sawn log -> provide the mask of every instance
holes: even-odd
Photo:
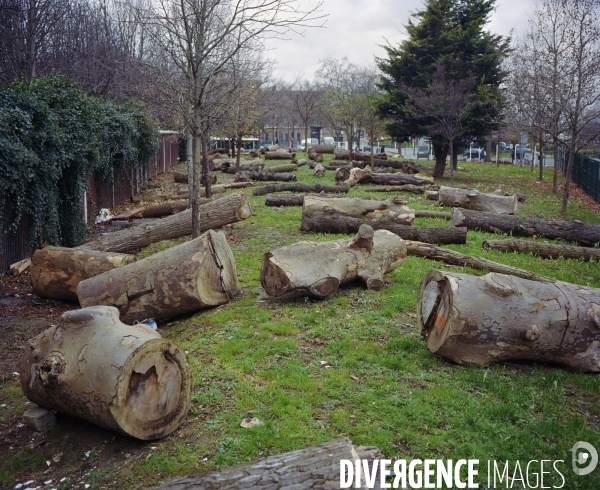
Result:
[[[151,224],[146,224],[100,236],[84,244],[76,249],[88,249],[122,253],[146,247],[151,244],[159,241],[177,238],[191,234],[192,225],[191,220],[191,208],[178,214],[161,219]],[[252,216],[252,211],[250,207],[248,197],[243,194],[233,193],[200,206],[199,220],[202,231],[219,228],[225,225],[237,222]]]
[[[337,291],[340,284],[359,278],[363,280],[369,289],[381,289],[385,284],[383,275],[399,266],[406,255],[406,251],[403,240],[393,233],[383,230],[374,231],[369,225],[362,225],[354,238],[327,242],[316,242],[303,241],[265,253],[261,270],[261,285],[270,296],[279,297],[295,291],[308,292],[319,298],[331,298]]]
[[[420,287],[417,306],[417,312],[423,335],[431,352],[445,357],[456,363],[484,366],[494,362],[513,360],[525,360],[554,363],[574,369],[596,372],[600,372],[600,289],[591,288],[562,282],[551,283],[528,280],[508,275],[493,273],[482,276],[433,271],[424,278]]]
[[[155,331],[143,324],[132,326],[120,322],[117,308],[101,306],[65,312],[61,317],[58,326],[53,326],[29,341],[22,358],[20,368],[21,389],[28,399],[43,407],[81,418],[100,426],[138,439],[149,440],[165,437],[178,428],[185,418],[190,406],[192,380],[191,369],[184,352],[170,340],[164,339]]]
[[[483,249],[488,249],[497,250],[505,252],[531,253],[544,258],[553,258],[578,259],[582,258],[588,260],[593,258],[600,259],[600,249],[595,248],[544,243],[538,241],[534,241],[514,239],[504,239],[500,240],[490,240],[484,241],[482,245]]]
[[[406,185],[390,186],[381,186],[365,188],[362,190],[369,192],[408,192],[416,194],[424,194],[426,191],[431,189],[431,185],[420,185],[404,184]]]
[[[306,197],[312,197],[335,198],[341,198],[342,196],[337,195],[315,194],[267,194],[265,202],[266,206],[286,207],[297,206],[303,206],[305,196]]]
[[[296,154],[294,153],[290,153],[286,151],[268,151],[264,153],[264,159],[267,160],[291,160],[295,159]]]
[[[502,232],[511,234],[515,236],[532,236],[545,237],[551,239],[563,239],[567,241],[576,242],[584,246],[592,247],[600,241],[600,225],[586,225],[579,220],[568,221],[550,220],[528,217],[522,217],[454,208],[452,222],[456,226],[465,226],[470,229],[477,229],[488,232]]]
[[[62,247],[47,246],[36,251],[32,257],[31,279],[34,293],[40,297],[70,301],[77,301],[77,286],[81,281],[119,267],[135,262],[136,256],[117,253],[91,250],[84,250]]]
[[[516,215],[518,211],[518,199],[516,195],[509,196],[481,193],[475,189],[464,189],[452,187],[441,186],[438,191],[438,201],[440,205],[451,207],[457,207],[480,211],[485,211],[504,214]]]
[[[237,278],[234,258],[223,233],[209,230],[198,238],[150,256],[136,262],[80,282],[77,291],[80,304],[84,307],[99,305],[115,306],[120,310],[122,321],[130,323],[149,318],[159,320],[173,317],[226,303],[238,294]]]
[[[370,176],[361,180],[361,183],[365,184],[388,185],[403,185],[407,184],[420,185],[424,186],[433,184],[433,180],[431,177],[427,177],[421,174],[412,175],[396,173],[394,174],[373,174]]]
[[[289,191],[290,192],[306,193],[310,192],[323,193],[348,193],[350,187],[346,186],[330,186],[318,184],[310,185],[312,184],[296,183],[294,184],[270,184],[260,188],[253,189],[253,195],[258,196],[265,195],[270,193],[283,192]]]
[[[288,173],[281,173],[267,172],[263,171],[261,172],[240,172],[235,174],[235,182],[260,181],[296,181],[297,179],[296,174]]]

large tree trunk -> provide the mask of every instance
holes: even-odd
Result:
[[[339,148],[335,148],[337,149],[334,149],[334,159],[337,160],[350,160],[350,151]]]
[[[326,193],[348,193],[350,187],[346,186],[329,186],[318,184],[312,184],[297,183],[293,184],[270,184],[259,188],[253,189],[253,196],[259,196],[271,193],[288,191],[293,192],[305,193],[309,192]]]
[[[526,240],[510,239],[504,239],[502,240],[492,240],[484,241],[482,247],[485,249],[497,250],[507,252],[532,253],[541,257],[548,258],[554,258],[577,259],[582,258],[588,260],[593,258],[600,259],[600,249],[588,247],[570,246],[559,244],[551,244]]]
[[[268,457],[257,461],[175,480],[169,483],[164,484],[149,490],[188,490],[192,489],[213,490],[239,490],[244,489],[267,490],[282,490],[286,489],[305,490],[340,488],[340,460],[354,461],[360,459],[369,461],[383,459],[383,457],[377,448],[354,447],[348,439],[341,439],[302,449]],[[368,488],[362,475],[359,484],[360,488]],[[376,480],[379,482],[379,472]]]
[[[260,164],[258,165],[242,165],[237,168],[232,166],[223,171],[227,172],[226,173],[234,175],[235,174],[239,172],[258,172],[263,171],[264,167],[264,164]]]
[[[62,315],[58,326],[53,326],[29,341],[21,361],[20,372],[21,389],[28,399],[41,406],[84,419],[110,430],[143,440],[150,440],[164,437],[176,430],[184,420],[190,407],[192,380],[191,369],[184,352],[170,340],[162,339],[157,332],[142,324],[132,326],[122,323],[115,308],[102,306],[66,312]]]
[[[238,293],[237,279],[234,258],[223,233],[210,230],[198,238],[133,263],[80,282],[77,292],[80,303],[83,307],[98,305],[116,306],[120,311],[123,321],[128,322],[140,321],[149,318],[159,320],[173,317],[226,303]]]
[[[378,159],[374,159],[374,165],[377,167],[384,167],[396,169],[401,171],[407,174],[416,174],[420,172],[419,168],[411,162],[405,161],[388,160]],[[357,161],[353,161],[352,164],[354,166],[364,167],[364,162]]]
[[[435,161],[435,166],[433,174],[433,178],[442,178],[446,167],[447,156],[448,154],[449,148],[448,144],[439,139],[435,138],[433,142],[433,149]]]
[[[267,160],[290,160],[295,159],[296,154],[295,153],[291,153],[287,151],[267,151],[264,155],[264,159]]]
[[[382,275],[397,268],[404,259],[406,252],[403,239],[392,233],[384,230],[373,231],[369,225],[362,225],[354,238],[327,242],[316,242],[303,241],[269,252],[264,256],[261,272],[261,284],[269,296],[278,297],[294,291],[306,291],[320,298],[331,298],[337,291],[340,284],[359,278],[363,280],[369,289],[381,289],[385,284]]]
[[[593,247],[595,243],[600,242],[600,225],[586,225],[579,221],[567,221],[549,220],[527,217],[522,217],[485,212],[474,211],[454,208],[452,222],[456,226],[465,226],[470,229],[475,229],[493,233],[499,231],[517,236],[537,236],[552,239],[561,239],[578,242],[580,245]]]
[[[101,250],[112,252],[126,252],[146,247],[151,244],[159,241],[177,238],[191,234],[192,227],[191,210],[187,210],[175,215],[158,220],[153,224],[140,225],[132,228],[111,233],[94,239],[76,248],[83,249]],[[216,229],[228,224],[237,222],[252,216],[252,211],[249,204],[248,197],[243,194],[230,194],[221,198],[199,206],[199,218],[201,230]]]
[[[297,175],[290,173],[280,173],[261,171],[263,172],[241,172],[235,175],[235,182],[262,181],[297,181]]]
[[[342,197],[333,199],[317,196],[307,196],[304,198],[303,211],[303,221],[305,216],[319,216],[325,213],[329,213],[336,212],[346,216],[371,218],[375,220],[384,217],[390,217],[395,223],[405,225],[411,225],[415,216],[413,210],[405,206],[403,201],[398,198],[392,198],[384,201],[375,199]],[[308,231],[308,228],[300,227],[304,231]]]
[[[396,173],[394,174],[373,174],[370,176],[361,180],[361,182],[365,184],[388,185],[403,185],[407,184],[420,185],[433,185],[433,179],[429,177],[426,177],[420,174],[417,175],[419,176]]]
[[[176,201],[172,202],[163,203],[152,206],[147,207],[142,214],[142,218],[155,218],[167,216],[171,215],[176,214],[185,210],[189,207],[189,201]],[[201,205],[211,201],[213,199],[202,199],[200,203]]]
[[[480,211],[485,211],[504,214],[517,214],[518,210],[518,199],[516,195],[508,196],[481,193],[475,189],[465,189],[441,186],[438,192],[438,201],[441,205],[451,207],[458,207]]]
[[[178,183],[187,184],[188,184],[188,175],[187,173],[179,172],[174,172],[173,174],[174,178],[174,182]],[[217,182],[217,177],[216,175],[212,175],[210,176],[211,182],[211,184],[216,184]]]
[[[433,271],[424,278],[420,287],[417,308],[420,325],[430,351],[458,363],[483,366],[496,362],[511,360],[526,360],[555,363],[574,369],[600,372],[600,308],[598,301],[600,290],[562,282],[546,283],[527,280],[508,275],[492,273],[481,276]]]
[[[338,195],[314,194],[310,195],[304,194],[267,194],[265,202],[265,206],[285,207],[296,206],[303,206],[305,196],[306,197],[338,198],[343,197]]]
[[[334,149],[335,151],[336,146],[335,144],[327,145],[323,144],[321,145],[313,145],[312,148],[316,153],[327,154],[334,154]]]
[[[307,231],[326,233],[343,233],[348,234],[357,232],[361,225],[367,224],[376,229],[387,230],[399,236],[405,240],[412,240],[429,243],[448,244],[465,244],[467,237],[467,229],[450,226],[442,227],[422,228],[398,224],[392,215],[384,215],[374,218],[349,216],[331,208],[324,208],[320,210],[311,211],[303,210],[301,229]]]
[[[292,163],[291,164],[281,165],[276,166],[267,168],[264,168],[264,172],[279,173],[291,172],[297,170],[297,165],[296,165]]]
[[[493,272],[512,275],[526,279],[541,282],[555,282],[555,280],[530,271],[509,266],[478,257],[470,256],[451,250],[442,248],[428,243],[423,243],[416,241],[406,241],[408,255],[412,255],[439,261],[452,265],[461,267],[468,266],[478,270],[486,270]]]
[[[48,246],[35,252],[31,260],[31,279],[34,293],[41,297],[70,301],[77,301],[77,286],[81,281],[119,267],[135,262],[136,256],[109,252],[105,252],[90,250],[80,250],[69,248]]]
[[[418,218],[422,217],[427,218],[439,218],[443,219],[450,220],[452,219],[452,215],[451,213],[431,211],[425,210],[415,210],[415,217]]]

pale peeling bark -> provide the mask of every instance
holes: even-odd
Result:
[[[101,236],[90,241],[77,248],[118,252],[126,252],[146,247],[151,244],[159,241],[177,238],[191,234],[192,228],[192,210],[188,209],[180,213],[158,220],[153,223],[142,225]],[[252,212],[247,195],[235,193],[230,194],[202,205],[199,209],[200,230],[216,229],[228,224],[237,222],[252,216]]]
[[[337,169],[335,176],[336,184],[352,187],[356,186],[360,181],[361,181],[372,175],[371,169],[354,168],[350,169],[342,167]]]
[[[518,211],[518,199],[516,195],[508,196],[503,196],[495,194],[489,194],[481,193],[475,189],[462,189],[458,188],[441,186],[438,192],[438,200],[439,204],[449,207],[458,207],[480,211],[485,211],[504,214],[516,215]]]
[[[222,233],[210,230],[198,238],[123,267],[80,282],[77,291],[80,304],[84,307],[96,305],[116,306],[121,313],[122,320],[126,322],[140,321],[147,318],[159,320],[173,317],[226,303],[238,294],[237,276],[234,259],[225,237]]]
[[[150,440],[165,437],[181,425],[190,407],[192,381],[191,370],[185,354],[178,346],[143,324],[131,326],[121,322],[116,308],[102,306],[66,312],[62,315],[58,326],[53,326],[29,341],[21,361],[20,379],[23,392],[28,399],[43,407],[81,418],[108,429],[143,440]]]
[[[348,197],[336,198],[328,198],[316,196],[305,196],[303,208],[303,222],[311,216],[320,215],[329,212],[337,212],[343,215],[354,217],[363,217],[372,219],[376,219],[383,216],[389,216],[395,223],[405,225],[411,225],[415,217],[414,210],[404,206],[405,202],[396,197],[385,200],[381,200],[364,198],[352,198]],[[304,231],[310,231],[303,223],[301,229]]]
[[[359,278],[363,280],[369,289],[381,289],[384,285],[383,275],[399,267],[407,253],[403,239],[390,232],[383,230],[374,231],[369,225],[362,225],[354,238],[327,242],[317,242],[302,241],[267,253],[264,257],[261,272],[261,284],[269,296],[279,297],[294,291],[306,291],[320,298],[330,298],[337,292],[339,285]]]
[[[315,177],[323,177],[323,176],[325,172],[325,167],[322,165],[319,164],[315,166],[314,169],[313,173]]]
[[[35,252],[32,257],[31,276],[33,292],[40,297],[71,301],[77,301],[77,286],[81,281],[119,267],[135,262],[136,257],[131,255],[90,250],[83,250],[61,247],[48,246]]]
[[[417,308],[419,322],[430,351],[460,364],[487,365],[493,362],[512,360],[525,360],[554,363],[574,369],[596,372],[600,372],[600,289],[591,288],[562,282],[548,283],[532,281],[512,276],[494,273],[480,276],[433,271],[424,278],[420,287]]]

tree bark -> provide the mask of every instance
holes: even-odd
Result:
[[[136,256],[116,253],[87,250],[80,250],[62,247],[48,246],[36,251],[32,257],[31,278],[34,293],[41,297],[70,301],[77,301],[77,286],[81,281],[119,267],[135,262]]]
[[[115,306],[119,309],[123,322],[139,321],[149,318],[159,320],[173,317],[226,303],[238,293],[237,277],[234,259],[223,233],[210,230],[198,238],[158,253],[136,262],[80,282],[77,291],[80,303],[83,307],[99,305]]]
[[[290,160],[295,159],[296,154],[285,151],[269,151],[264,154],[264,159],[267,160]]]
[[[399,267],[406,254],[404,241],[396,235],[385,230],[374,231],[369,225],[362,225],[354,238],[320,243],[303,241],[269,252],[264,256],[261,272],[261,284],[269,296],[278,297],[296,291],[306,291],[320,298],[331,298],[337,291],[340,284],[359,278],[363,280],[369,289],[381,289],[384,285],[383,275]]]
[[[431,352],[445,357],[457,363],[484,366],[494,362],[513,360],[525,360],[554,363],[573,369],[600,372],[600,308],[598,304],[600,289],[591,288],[562,282],[546,283],[527,280],[508,275],[492,273],[480,276],[433,271],[424,278],[421,284],[418,297],[417,312],[423,335]]]
[[[319,194],[267,194],[265,202],[266,206],[284,207],[297,206],[303,206],[305,196],[306,197],[338,198],[346,196],[342,196]]]
[[[142,216],[144,218],[155,218],[173,215],[188,209],[189,205],[189,201],[178,201],[172,202],[163,203],[148,207],[143,211]],[[201,199],[200,205],[206,204],[207,202],[211,202],[212,199]]]
[[[319,163],[324,161],[324,159],[323,155],[312,150],[314,149],[310,148],[308,152],[308,156],[311,161]]]
[[[588,247],[570,246],[559,244],[550,244],[525,240],[511,239],[504,239],[502,240],[488,240],[483,242],[482,249],[487,249],[498,250],[504,252],[508,252],[531,253],[544,258],[553,258],[578,259],[582,258],[588,260],[593,258],[600,259],[600,249]]]
[[[349,186],[327,186],[319,184],[312,184],[297,183],[293,184],[270,184],[259,188],[253,189],[253,196],[259,196],[277,192],[286,192],[284,191],[303,193],[313,192],[320,193],[348,193],[349,189]]]
[[[361,189],[367,192],[408,192],[416,194],[422,194],[426,191],[431,189],[431,186],[422,185],[404,184],[406,185],[390,186],[382,186],[365,188]]]
[[[362,180],[361,182],[365,184],[388,185],[403,185],[407,184],[420,185],[433,185],[433,179],[419,174],[419,176],[396,173],[397,174],[373,174],[369,177]]]
[[[280,173],[261,171],[263,172],[241,172],[235,175],[235,182],[262,181],[296,181],[297,179],[296,174],[288,173]]]
[[[325,168],[323,165],[317,164],[319,165],[316,165],[313,172],[315,177],[323,177],[323,176],[325,172]]]
[[[158,220],[153,224],[142,225],[100,236],[82,245],[76,249],[88,249],[122,253],[146,247],[151,244],[159,241],[177,238],[191,234],[192,227],[191,210],[187,210],[175,215]],[[201,230],[216,229],[228,224],[235,223],[253,215],[246,195],[236,193],[227,195],[219,199],[214,200],[199,207],[199,220]]]
[[[468,266],[478,270],[489,270],[487,271],[503,274],[507,274],[534,281],[543,282],[555,282],[555,280],[538,274],[533,272],[497,263],[483,258],[465,255],[455,251],[435,246],[431,244],[414,241],[408,241],[406,245],[408,254],[439,261],[452,265],[463,267]]]
[[[341,167],[336,170],[335,179],[337,184],[346,186],[353,187],[358,184],[358,182],[372,175],[371,169],[367,169],[355,168],[349,169]]]
[[[313,145],[312,148],[316,153],[325,154],[334,154],[334,151],[336,147],[337,146],[335,144],[329,145],[322,144],[324,145]]]
[[[338,148],[334,149],[334,159],[337,160],[350,160],[350,152],[351,151]]]
[[[333,199],[317,196],[306,196],[304,200],[303,211],[303,224],[304,222],[304,216],[313,216],[325,213],[336,212],[346,216],[371,218],[375,220],[384,217],[389,216],[395,223],[405,225],[411,225],[414,219],[414,211],[408,207],[404,206],[404,202],[398,198],[392,198],[384,201],[375,199],[371,199],[342,197]],[[304,232],[310,230],[302,225],[301,228]]]
[[[178,183],[187,184],[188,184],[188,177],[187,173],[179,172],[174,172],[173,174],[174,178],[174,182]],[[210,177],[212,185],[217,183],[217,177],[216,175],[212,175]]]
[[[41,406],[84,419],[110,430],[142,440],[151,440],[165,437],[179,427],[185,418],[190,407],[192,380],[191,368],[184,352],[170,340],[161,338],[157,332],[142,324],[131,326],[121,322],[116,308],[102,306],[66,312],[62,315],[58,326],[53,326],[29,341],[21,361],[20,372],[21,388],[28,399]]]
[[[264,167],[264,163],[259,165],[243,165],[239,166],[239,169],[235,167],[231,166],[225,170],[226,173],[231,174],[235,174],[239,172],[258,172],[263,171]]]
[[[418,218],[439,218],[443,219],[450,220],[452,219],[452,215],[451,213],[441,212],[422,210],[415,210],[415,217]]]
[[[292,489],[297,490],[326,489],[340,488],[340,459],[349,460],[353,462],[358,459],[368,460],[383,459],[377,448],[367,448],[366,456],[362,448],[353,446],[348,439],[341,439],[302,449],[268,457],[257,461],[175,480],[148,490],[187,490],[191,489],[216,490],[238,490],[242,489],[275,490]],[[359,488],[367,488],[363,475]],[[370,456],[369,451],[376,454]]]
[[[375,229],[386,230],[395,234],[406,240],[412,240],[421,242],[443,244],[465,244],[467,237],[467,229],[450,226],[444,227],[421,228],[399,224],[395,221],[393,216],[382,216],[375,218],[349,216],[332,209],[324,209],[316,212],[309,212],[303,211],[301,230],[324,233],[343,233],[347,234],[356,233],[362,224],[368,224]]]
[[[438,193],[438,201],[441,205],[451,207],[458,207],[480,211],[485,211],[504,214],[512,214],[516,215],[518,211],[518,200],[516,195],[508,196],[493,194],[484,194],[475,189],[463,189],[452,187],[440,186]]]
[[[574,241],[584,246],[592,247],[600,241],[600,225],[586,225],[577,220],[569,221],[548,220],[529,217],[522,217],[454,208],[452,222],[456,226],[465,226],[469,229],[475,229],[493,233],[499,231],[517,236],[532,236],[545,237],[551,239],[563,239],[567,241]]]

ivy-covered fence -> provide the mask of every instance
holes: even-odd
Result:
[[[3,233],[14,233],[25,221],[28,229],[27,240],[33,248],[42,245],[76,246],[85,240],[87,227],[83,206],[85,193],[89,193],[89,183],[92,176],[96,187],[110,187],[115,180],[146,172],[151,157],[158,148],[158,131],[142,105],[132,99],[120,104],[84,95],[73,82],[62,76],[38,77],[29,84],[19,81],[6,88],[0,88],[0,214],[0,228]],[[0,260],[2,269],[6,268],[5,260]],[[0,258],[6,255],[0,249]]]

